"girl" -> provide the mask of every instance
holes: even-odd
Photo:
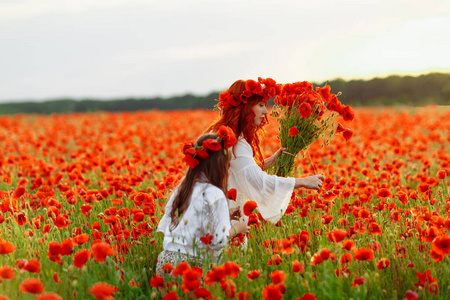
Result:
[[[208,258],[215,262],[222,249],[227,243],[227,239],[231,238],[240,233],[248,233],[249,227],[244,223],[238,223],[232,227],[230,223],[230,212],[225,194],[227,185],[228,170],[231,153],[225,149],[230,148],[236,141],[233,131],[225,126],[221,126],[217,133],[204,134],[194,144],[186,143],[183,148],[184,160],[189,166],[187,173],[180,184],[174,191],[166,206],[165,213],[158,226],[157,231],[164,233],[163,250],[158,257],[156,269],[157,273],[162,276],[164,272],[160,269],[167,263],[171,263],[174,267],[183,261],[195,261],[200,265]]]
[[[280,88],[274,80],[269,78],[265,79],[259,78],[258,82],[251,80],[238,80],[231,85],[229,89],[219,95],[219,101],[218,105],[221,115],[205,132],[214,132],[222,125],[229,126],[236,134],[238,140],[232,149],[232,157],[229,170],[228,189],[236,188],[236,202],[230,201],[230,207],[243,206],[249,200],[256,201],[260,213],[265,220],[276,223],[283,215],[290,201],[291,196],[294,189],[302,187],[310,189],[320,189],[324,179],[323,175],[315,175],[303,178],[286,178],[268,174],[263,171],[274,163],[277,156],[283,152],[284,148],[278,149],[274,155],[264,160],[261,149],[261,139],[263,128],[267,123],[267,100],[279,94]],[[245,222],[247,218],[241,213]]]

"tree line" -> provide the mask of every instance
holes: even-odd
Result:
[[[360,106],[399,105],[422,106],[430,104],[450,105],[450,73],[430,73],[414,77],[393,75],[383,78],[375,78],[368,80],[350,80],[336,79],[328,82],[314,83],[314,86],[323,86],[328,83],[331,87],[331,93],[343,92],[339,98],[345,105]],[[106,111],[113,112],[146,110],[157,109],[162,110],[195,109],[199,108],[212,109],[216,103],[220,90],[204,96],[189,94],[164,98],[159,97],[149,98],[129,98],[110,100],[84,99],[80,100],[72,99],[62,99],[40,102],[21,102],[0,104],[0,114],[34,113],[43,114],[78,112],[87,112]]]

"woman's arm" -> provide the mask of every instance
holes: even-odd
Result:
[[[302,187],[310,189],[314,189],[319,190],[322,186],[324,178],[324,176],[322,175],[313,175],[308,177],[300,178],[296,178],[294,188],[296,189]]]
[[[286,148],[282,147],[281,147],[271,156],[269,158],[265,159],[264,164],[264,170],[266,170],[275,163],[276,159],[282,152],[286,150]]]
[[[239,233],[246,234],[249,232],[250,228],[247,224],[243,223],[238,223],[231,227],[229,234],[230,239],[238,235]]]

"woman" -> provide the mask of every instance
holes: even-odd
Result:
[[[221,115],[205,132],[213,132],[223,125],[230,127],[235,133],[238,140],[236,144],[232,149],[232,157],[230,164],[228,183],[228,189],[236,188],[236,202],[230,201],[230,207],[243,207],[248,200],[256,201],[260,213],[265,220],[275,223],[282,217],[289,203],[293,190],[301,187],[320,190],[324,179],[323,175],[315,175],[303,178],[285,178],[267,174],[264,170],[270,167],[275,161],[276,157],[282,153],[284,148],[278,149],[275,154],[264,160],[261,148],[261,140],[264,127],[268,121],[266,116],[268,112],[266,105],[268,100],[280,93],[280,87],[272,78],[263,79],[259,78],[258,82],[251,80],[238,80],[231,85],[229,89],[219,95],[219,101],[218,105]],[[248,221],[242,212],[242,221]]]
[[[219,128],[218,133],[202,135],[195,143],[186,143],[183,148],[184,160],[189,166],[185,176],[180,184],[174,191],[165,208],[165,213],[158,226],[157,231],[164,233],[163,250],[158,257],[156,271],[161,277],[164,273],[161,268],[167,263],[171,263],[175,268],[181,261],[190,261],[200,265],[207,260],[216,261],[223,248],[227,244],[227,240],[240,233],[248,233],[249,227],[244,223],[238,223],[232,227],[230,223],[230,212],[225,194],[227,185],[228,170],[231,153],[225,150],[229,148],[237,141],[231,129],[223,126]]]

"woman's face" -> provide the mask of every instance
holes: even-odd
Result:
[[[267,113],[268,113],[267,107],[263,101],[260,101],[252,107],[255,114],[254,123],[255,126],[259,126]]]

